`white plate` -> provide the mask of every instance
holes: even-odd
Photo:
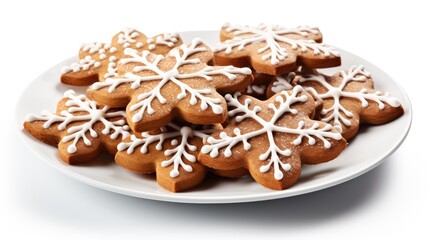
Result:
[[[288,189],[281,191],[270,190],[261,186],[248,177],[233,180],[229,179],[221,179],[211,176],[200,186],[190,191],[182,193],[171,193],[158,186],[154,176],[146,176],[131,173],[115,164],[112,157],[105,154],[89,165],[75,166],[66,165],[59,157],[57,148],[41,143],[22,130],[22,124],[27,113],[38,113],[44,109],[55,110],[56,103],[67,89],[73,89],[82,94],[86,88],[63,85],[59,81],[61,67],[75,61],[76,57],[68,59],[51,68],[37,78],[27,87],[18,101],[16,109],[16,125],[23,140],[36,155],[65,174],[87,184],[114,192],[137,197],[156,200],[175,202],[198,203],[220,203],[247,202],[281,198],[303,194],[327,188],[344,182],[354,178],[376,167],[399,147],[405,138],[411,125],[412,114],[409,100],[405,92],[384,72],[369,62],[353,54],[343,50],[339,50],[342,56],[343,68],[356,64],[363,64],[372,74],[376,82],[376,89],[383,91],[388,91],[402,102],[406,114],[391,123],[379,126],[364,127],[343,153],[336,159],[327,163],[314,166],[303,166],[302,175],[298,183]],[[186,43],[195,37],[200,37],[207,43],[213,45],[218,41],[218,33],[214,31],[197,31],[180,33]],[[332,73],[337,69],[330,69],[326,72]]]

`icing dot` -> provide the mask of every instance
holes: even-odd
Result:
[[[232,156],[232,152],[230,148],[226,148],[228,149],[225,149],[224,154],[224,156],[228,158]]]
[[[192,172],[193,170],[191,166],[187,165],[183,165],[183,169],[188,172]]]
[[[276,180],[282,180],[283,178],[283,173],[279,170],[280,171],[275,171],[274,176]]]
[[[133,114],[132,121],[133,122],[138,122],[143,118],[137,114],[135,114],[134,116]]]
[[[117,150],[119,151],[123,151],[128,147],[126,143],[122,142],[117,145]],[[131,149],[130,147],[129,149]],[[133,150],[132,152],[134,152]]]
[[[170,173],[170,177],[174,178],[178,176],[179,175],[179,171],[177,169],[173,169]]]
[[[109,53],[113,53],[117,52],[117,48],[115,47],[111,47],[109,51],[111,52]]]
[[[204,145],[201,149],[201,151],[203,154],[207,154],[210,150],[208,145]]]
[[[137,48],[139,48],[143,47],[143,43],[142,42],[138,42],[136,45]]]
[[[61,73],[64,74],[69,72],[73,70],[69,67],[65,66],[61,68]]]
[[[218,105],[215,105],[211,108],[213,109],[213,113],[218,114],[224,113],[223,112],[223,108],[222,107]]]
[[[69,145],[67,149],[67,152],[70,153],[74,153],[78,150],[77,149],[75,145]]]
[[[223,139],[227,137],[227,134],[225,132],[221,132],[219,135],[219,137]]]

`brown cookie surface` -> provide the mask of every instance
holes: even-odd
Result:
[[[79,61],[68,66],[63,67],[61,71],[61,82],[69,85],[82,86],[89,85],[98,81],[103,81],[107,78],[117,76],[117,68],[118,62],[124,55],[124,50],[127,48],[135,49],[139,51],[148,50],[156,54],[166,54],[173,48],[183,43],[178,34],[170,33],[161,34],[151,38],[146,37],[143,33],[131,28],[125,28],[120,32],[118,33],[112,38],[111,43],[94,43],[84,44],[79,51]]]
[[[360,124],[370,124],[375,125],[387,123],[401,116],[404,112],[400,102],[388,93],[383,93],[374,89],[374,82],[369,72],[365,70],[364,66],[353,66],[346,70],[342,70],[331,76],[327,76],[316,71],[298,74],[293,83],[301,85],[316,99],[322,102],[323,105],[318,118],[322,121],[332,124],[346,139],[350,139],[356,135]]]
[[[266,93],[268,84],[270,83],[273,77],[273,76],[257,72],[254,70],[252,70],[253,82],[249,85],[246,88],[242,93],[246,95],[247,95],[251,96],[260,100],[265,100],[266,98]]]
[[[203,143],[214,130],[211,126],[202,127],[202,126],[195,127],[183,126],[173,123],[169,123],[168,125],[156,131],[137,133],[126,139],[118,145],[118,152],[115,157],[116,163],[129,170],[137,173],[144,174],[155,173],[159,185],[172,192],[178,192],[186,190],[197,185],[204,179],[206,172],[206,168],[195,160]]]
[[[214,59],[210,48],[203,44],[200,39],[193,39],[190,45],[183,45],[173,50],[166,56],[152,54],[144,50],[140,55],[136,50],[126,49],[126,57],[122,59],[118,71],[119,77],[112,78],[93,84],[87,92],[91,99],[109,106],[120,107],[127,106],[126,112],[129,125],[133,131],[140,132],[158,128],[169,123],[175,116],[194,124],[210,124],[223,122],[227,116],[227,108],[225,100],[221,95],[229,92],[242,91],[252,82],[251,70],[247,68],[238,68],[231,66],[212,66],[206,65]]]
[[[125,118],[125,111],[116,109],[112,109],[106,106],[101,106],[82,95],[76,95],[74,91],[70,90],[64,93],[64,98],[57,104],[57,110],[55,114],[45,111],[40,115],[28,115],[24,124],[24,128],[33,136],[41,141],[51,145],[57,145],[61,159],[68,164],[75,164],[87,162],[97,157],[102,150],[105,150],[111,154],[115,154],[117,145],[121,140],[129,135],[129,128],[126,123]]]
[[[247,168],[254,179],[263,186],[273,189],[283,189],[292,186],[299,178],[301,171],[301,164],[316,164],[331,160],[338,156],[346,146],[346,142],[338,131],[329,124],[309,119],[315,109],[315,102],[309,93],[305,92],[301,86],[297,86],[289,91],[283,91],[264,101],[260,101],[252,97],[238,94],[226,96],[230,108],[228,121],[224,130],[214,132],[201,149],[198,159],[202,164],[214,169],[225,170],[234,170],[242,168]]]
[[[255,27],[248,26],[225,24],[221,30],[221,43],[214,48],[215,56],[215,61],[217,65],[226,65],[230,64],[241,67],[250,66],[259,72],[273,75],[277,75],[292,71],[298,65],[303,65],[312,68],[321,68],[332,67],[341,65],[341,61],[339,53],[331,47],[321,43],[322,41],[322,35],[317,28],[306,27],[288,28],[276,25],[269,25],[261,24]]]

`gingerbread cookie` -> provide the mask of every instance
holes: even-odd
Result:
[[[223,42],[219,44],[214,48],[215,56],[215,61],[217,65],[232,65],[241,67],[250,66],[257,71],[271,75],[279,75],[293,70],[297,65],[304,65],[311,68],[321,68],[332,67],[341,65],[341,61],[339,53],[331,47],[321,43],[322,41],[322,35],[318,29],[309,27],[286,28],[276,25],[269,25],[261,24],[256,27],[225,24],[222,28],[220,37]]]
[[[45,110],[41,115],[28,115],[24,124],[24,128],[33,136],[41,141],[51,145],[58,145],[59,153],[62,160],[69,164],[75,164],[87,162],[97,157],[101,150],[106,149],[110,154],[115,154],[117,145],[120,141],[129,135],[129,128],[125,120],[125,111],[113,109],[106,106],[100,106],[96,102],[88,100],[85,95],[76,95],[74,91],[70,90],[64,93],[64,98],[58,103],[56,115]]]
[[[346,146],[346,142],[338,131],[329,124],[309,119],[315,109],[315,103],[311,95],[304,91],[300,85],[289,91],[283,91],[264,101],[260,101],[254,98],[237,93],[233,96],[228,94],[226,98],[230,109],[229,114],[230,118],[224,130],[216,132],[209,137],[206,144],[202,148],[198,158],[202,164],[211,168],[223,170],[232,170],[244,167],[248,169],[255,181],[271,189],[283,189],[291,186],[298,180],[301,170],[301,164],[317,164],[331,160],[338,156]]]
[[[156,131],[137,133],[126,139],[118,145],[118,152],[115,157],[115,161],[121,166],[134,172],[143,174],[152,173],[156,173],[157,182],[166,189],[173,192],[178,192],[188,189],[197,185],[204,179],[206,172],[206,168],[196,161],[197,155],[203,143],[214,130],[213,126],[191,127],[185,125],[181,126],[174,123],[170,123],[166,126]]]
[[[252,73],[254,80],[251,84],[247,86],[247,87],[243,92],[243,94],[251,96],[260,100],[265,100],[266,98],[267,85],[272,81],[270,81],[272,77],[272,76],[257,72],[253,70]]]
[[[266,94],[268,98],[282,91],[285,91],[290,90],[293,88],[292,83],[296,76],[296,71],[299,72],[298,70],[295,71],[287,73],[281,75],[273,76],[272,79],[267,88]]]
[[[296,76],[296,74],[302,73],[302,67],[298,66],[294,71],[283,74],[277,75],[270,75],[253,71],[252,76],[253,74],[254,80],[247,88],[243,93],[250,96],[254,97],[260,100],[264,100],[270,97],[279,92],[284,91],[290,90],[293,88],[292,83]]]
[[[105,78],[113,77],[117,76],[117,68],[118,60],[122,58],[124,54],[124,49],[129,48],[137,49],[138,51],[149,50],[156,54],[166,54],[173,48],[182,44],[182,42],[178,34],[170,34],[172,33],[161,34],[151,38],[147,38],[144,34],[134,29],[126,28],[113,37],[111,43],[94,43],[84,44],[79,51],[79,62],[63,67],[61,71],[61,82],[67,84],[78,86],[82,86],[89,85],[98,81],[104,81]]]
[[[137,51],[130,49],[125,50],[126,57],[120,60],[119,77],[106,79],[106,81],[94,83],[87,92],[91,99],[109,106],[120,107],[127,106],[127,119],[132,130],[140,132],[158,128],[165,125],[177,116],[188,122],[196,124],[208,124],[224,122],[227,117],[227,108],[225,100],[219,93],[242,91],[252,82],[251,70],[247,68],[238,68],[231,66],[212,66],[206,65],[214,58],[211,50],[198,39],[194,39],[189,46],[184,44],[173,50],[166,56],[156,55],[144,50],[140,55]]]
[[[357,134],[360,124],[373,124],[375,125],[387,123],[397,118],[403,114],[404,110],[399,101],[388,93],[383,93],[374,90],[374,82],[369,72],[365,70],[364,66],[353,66],[349,69],[340,71],[332,76],[327,76],[317,72],[300,74],[299,73],[293,83],[302,85],[314,98],[320,100],[323,104],[319,119],[324,122],[330,123],[342,134],[344,138],[349,139],[353,137]]]

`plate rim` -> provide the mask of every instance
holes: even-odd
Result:
[[[152,200],[180,203],[203,204],[245,203],[250,202],[264,201],[290,197],[306,194],[322,190],[344,183],[360,176],[370,171],[382,163],[400,147],[407,137],[412,125],[413,117],[413,111],[411,102],[409,97],[402,86],[393,78],[383,70],[371,62],[355,54],[334,46],[340,51],[352,55],[366,62],[364,65],[369,64],[388,77],[391,82],[398,88],[404,100],[402,104],[405,110],[403,117],[408,117],[406,122],[407,128],[402,130],[400,135],[395,142],[395,144],[389,147],[389,151],[383,156],[371,162],[372,163],[361,169],[341,178],[335,178],[327,182],[306,187],[307,188],[293,190],[289,189],[278,191],[267,192],[251,195],[229,197],[221,196],[192,196],[182,195],[178,192],[171,195],[165,195],[153,193],[137,191],[130,189],[126,189],[99,181],[82,175],[68,168],[61,165],[56,165],[31,146],[31,141],[38,141],[23,129],[21,116],[18,111],[23,102],[25,95],[35,82],[50,71],[65,62],[76,58],[77,55],[67,58],[45,70],[30,82],[22,91],[17,99],[15,106],[14,116],[16,124],[16,130],[22,142],[39,158],[64,174],[72,178],[88,185],[112,192],[129,196]],[[200,31],[182,31],[177,33],[183,35],[200,34],[204,33],[211,34],[218,31],[212,30],[202,30]],[[72,88],[75,86],[68,86]]]

